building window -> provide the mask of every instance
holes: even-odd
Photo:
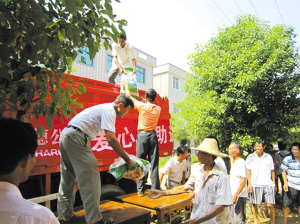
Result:
[[[173,88],[175,89],[179,89],[179,78],[178,78],[174,76],[173,77]]]
[[[179,109],[174,103],[173,105],[173,113],[176,114],[179,110]]]
[[[107,72],[109,72],[112,66],[113,58],[112,56],[108,55],[107,58]]]
[[[138,82],[145,83],[145,69],[138,67],[136,67],[136,77]]]
[[[78,55],[78,62],[80,62],[88,65],[93,66],[93,60],[90,59],[89,52],[89,48],[85,46],[84,48],[79,48]]]

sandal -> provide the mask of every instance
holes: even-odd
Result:
[[[109,218],[104,217],[97,223],[100,224],[110,224],[115,222]]]

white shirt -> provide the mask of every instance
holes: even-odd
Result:
[[[186,162],[186,177],[184,178],[188,179],[191,174],[191,165],[193,165],[193,162],[191,157],[187,157]]]
[[[115,133],[116,112],[114,108],[115,104],[113,103],[106,103],[90,107],[82,111],[73,117],[73,119],[67,124],[77,127],[83,132],[88,135],[90,140],[94,140],[97,136],[98,134],[104,130],[107,130]]]
[[[226,165],[224,161],[221,157],[217,157],[214,162],[226,173],[227,173],[227,169]]]
[[[167,174],[168,174],[168,180],[175,181],[173,182],[181,183],[183,177],[183,173],[186,169],[186,160],[183,160],[181,163],[178,161],[176,156],[174,156],[167,162],[162,170],[162,173]]]
[[[233,203],[232,198],[228,175],[216,164],[215,165],[210,173],[204,181],[204,166],[202,166],[195,172],[191,175],[188,181],[185,185],[185,189],[195,190],[195,198],[192,212],[191,219],[199,218],[206,214],[216,205],[221,205],[226,206],[223,211],[218,215],[211,219],[202,223],[211,224],[228,224],[230,220],[230,207]]]
[[[14,185],[10,183],[6,182],[0,182],[0,223],[7,224],[59,224],[58,220],[51,211],[47,208],[38,204],[29,201],[23,198],[18,188]]]
[[[127,42],[125,42],[125,46],[123,48],[118,44],[113,44],[112,49],[112,54],[113,56],[117,56],[118,61],[123,68],[128,67],[133,67],[132,63],[132,59],[136,58],[135,52],[133,47]],[[112,64],[112,68],[114,69],[118,67],[117,66],[114,61]]]
[[[241,177],[243,177],[247,179],[247,175],[246,164],[244,159],[240,158],[233,163],[231,163],[230,177],[230,183],[232,196],[235,195],[239,187],[241,181]],[[247,198],[248,196],[248,194],[246,186],[248,184],[245,184],[245,185],[239,196],[240,197]]]
[[[280,167],[277,169],[277,173],[275,174],[280,175],[282,174],[282,170],[281,165],[284,158],[285,157],[290,153],[286,150],[281,150],[275,154],[275,160],[277,164]]]
[[[257,156],[255,152],[254,152],[247,157],[246,162],[246,166],[248,170],[251,170],[251,183],[253,187],[258,187],[275,186],[275,183],[272,181],[271,172],[274,168],[273,160],[270,154],[266,153],[263,153],[262,157],[260,158]]]

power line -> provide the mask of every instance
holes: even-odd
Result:
[[[210,7],[217,15],[223,22],[225,25],[226,23],[219,15],[211,6],[207,1],[208,0],[205,0],[206,2]]]
[[[276,5],[281,18],[284,25],[284,22],[281,14],[278,6],[276,0],[274,0]]]
[[[213,0],[213,1],[217,6],[219,9],[228,20],[231,24],[232,24],[232,23],[225,14],[220,8],[217,3]]]
[[[243,15],[244,15],[244,14],[239,6],[236,2],[235,0],[234,1],[235,3]]]
[[[254,6],[251,1],[252,0],[249,0],[257,15],[259,19],[260,19],[260,18]]]

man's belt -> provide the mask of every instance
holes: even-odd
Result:
[[[156,130],[140,130],[137,132],[142,133],[156,133]]]
[[[68,126],[67,127],[67,128],[71,128],[70,127],[86,135],[87,137],[87,134],[82,131],[81,130],[80,128],[70,125]]]

